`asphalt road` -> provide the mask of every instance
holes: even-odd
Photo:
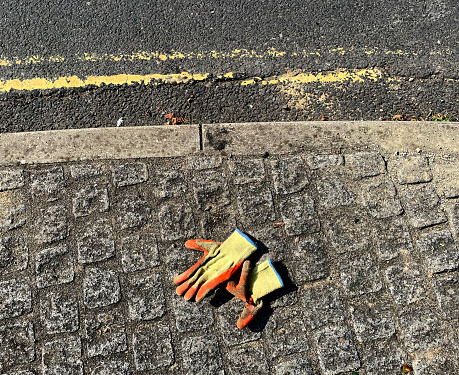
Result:
[[[220,1],[213,4],[193,1],[139,1],[79,2],[63,1],[2,1],[0,12],[0,132],[82,127],[115,126],[122,117],[122,126],[160,124],[165,123],[164,115],[172,111],[190,123],[303,120],[327,118],[331,120],[392,118],[396,115],[426,119],[432,119],[440,114],[454,120],[459,113],[459,60],[457,56],[459,37],[459,3],[454,0],[350,1],[343,0],[311,1]]]

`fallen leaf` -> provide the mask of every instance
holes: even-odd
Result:
[[[273,223],[273,227],[276,228],[278,228],[284,226],[284,223],[282,222],[276,222],[278,223]]]
[[[407,120],[407,116],[404,114],[401,114],[393,116],[393,119],[399,121],[405,121]]]
[[[327,121],[328,119],[328,117],[324,115],[321,116],[321,121]]]
[[[166,114],[164,117],[169,120],[170,120],[174,117],[174,113],[168,113],[170,114]]]
[[[405,374],[412,371],[413,369],[409,366],[407,365],[403,365],[402,370],[402,374]]]

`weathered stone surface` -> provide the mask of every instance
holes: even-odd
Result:
[[[410,234],[407,226],[401,219],[397,218],[384,223],[380,221],[378,227],[375,231],[375,236],[378,242],[378,247],[377,247],[379,258],[385,261],[393,259],[400,255],[402,253],[411,253],[413,249],[413,246]]]
[[[404,334],[404,342],[409,352],[412,353],[418,350],[426,350],[432,348],[436,348],[441,346],[443,342],[443,336],[441,331],[439,322],[433,311],[428,308],[413,306],[405,308],[400,314],[399,319],[401,328]]]
[[[282,226],[277,227],[269,226],[267,226],[246,232],[257,240],[257,246],[265,253],[265,257],[273,259],[275,261],[283,261],[287,255],[297,251],[297,245],[286,234]]]
[[[60,292],[49,292],[40,299],[41,320],[48,334],[73,332],[79,329],[79,313],[78,304],[76,296],[72,296],[66,295]]]
[[[219,346],[215,336],[207,335],[202,335],[204,336],[190,337],[182,341],[182,349],[185,375],[203,375],[208,374],[223,375],[224,373],[223,365]]]
[[[121,242],[121,247],[120,251],[121,255],[121,263],[124,272],[134,272],[158,266],[160,264],[157,241],[153,233],[143,233],[141,234],[134,234],[123,238]]]
[[[41,362],[42,364],[42,371],[43,375],[83,375],[83,364],[81,360],[81,341],[79,337],[73,336],[68,337],[44,343],[42,350]]]
[[[58,241],[66,238],[69,234],[69,230],[65,207],[61,205],[56,206],[52,206],[41,210],[41,217],[37,224],[37,234],[36,239],[41,243],[50,243]]]
[[[146,164],[140,162],[136,163],[128,163],[118,166],[113,169],[113,180],[115,185],[119,187],[138,184],[144,182],[148,180],[148,172]]]
[[[425,257],[425,262],[429,271],[433,273],[438,273],[447,270],[453,270],[459,267],[459,251],[450,232],[446,230],[436,231],[421,235],[421,238],[416,242]]]
[[[35,359],[35,353],[34,330],[32,322],[19,322],[13,323],[12,322],[0,326],[0,371],[7,366],[14,366],[24,364],[31,362]]]
[[[149,325],[139,326],[133,335],[133,341],[134,363],[137,371],[156,370],[163,367],[172,365],[174,362],[174,354],[171,339],[171,334],[168,326],[162,322]]]
[[[440,200],[434,188],[430,184],[417,187],[413,187],[404,192],[404,206],[413,226],[420,229],[442,223],[448,221],[440,206]]]
[[[349,205],[353,203],[355,198],[353,194],[349,191],[344,182],[338,177],[334,175],[329,176],[317,180],[317,189],[319,196],[319,203],[327,208],[333,208],[339,206],[345,206]]]
[[[325,325],[339,322],[344,320],[344,310],[338,289],[334,286],[330,284],[325,284],[308,288],[304,292],[303,298],[305,322],[313,329],[319,328]]]
[[[445,358],[444,353],[440,353],[432,357],[432,355],[427,355],[423,357],[417,358],[413,361],[413,369],[416,375],[436,375],[440,374],[445,375],[456,375],[458,370],[456,365],[449,358]]]
[[[201,219],[201,223],[202,231],[204,238],[213,239],[217,240],[222,241],[231,235],[232,231],[237,227],[235,213],[230,209],[225,209],[220,209],[207,211],[200,215]]]
[[[397,304],[404,305],[410,304],[417,301],[425,298],[425,288],[424,284],[425,277],[420,266],[413,263],[409,263],[402,265],[395,265],[387,268],[386,273],[386,277],[392,296]]]
[[[229,364],[230,374],[235,375],[250,375],[252,374],[269,375],[269,367],[264,353],[263,348],[260,344],[255,345],[247,345],[230,350],[229,357]]]
[[[208,207],[222,207],[230,204],[230,196],[226,177],[221,172],[212,170],[208,170],[195,175],[193,185],[195,196],[197,203],[201,209],[208,209]]]
[[[22,235],[12,235],[10,236],[0,237],[0,275],[6,275],[21,271],[26,269],[28,265],[28,249],[24,239]]]
[[[36,283],[39,288],[43,288],[48,286],[68,283],[74,280],[74,272],[72,255],[66,245],[61,245],[54,247],[45,249],[36,254],[35,261],[36,279]]]
[[[299,156],[283,156],[278,160],[272,160],[270,164],[273,174],[273,180],[276,193],[282,195],[294,193],[300,191],[309,184],[308,173],[303,159]]]
[[[305,159],[307,163],[311,169],[320,169],[339,166],[344,164],[344,159],[343,155],[339,154],[333,155],[305,155]]]
[[[379,274],[377,265],[370,254],[361,254],[357,257],[352,256],[352,257],[340,260],[340,275],[342,284],[347,294],[351,296],[355,296],[379,291],[382,287],[382,282]]]
[[[333,375],[348,371],[357,370],[361,365],[356,348],[353,342],[352,337],[348,329],[344,327],[334,326],[326,327],[316,332],[314,336],[316,342],[320,366],[323,372],[327,374]]]
[[[20,188],[24,186],[24,179],[22,170],[12,169],[7,169],[5,170],[0,170],[0,191],[2,191]]]
[[[450,274],[437,278],[434,282],[435,292],[441,308],[444,314],[448,320],[453,319],[459,319],[459,278],[457,274]]]
[[[365,205],[371,215],[376,218],[381,219],[399,215],[403,213],[403,209],[397,195],[396,189],[392,181],[385,179],[376,178],[365,184],[362,192]]]
[[[330,272],[326,248],[322,241],[318,239],[307,238],[305,239],[300,239],[297,244],[297,248],[293,252],[293,257],[292,264],[295,280],[301,284],[325,278],[329,276]]]
[[[78,251],[78,262],[84,264],[96,262],[111,258],[115,255],[115,244],[113,238],[111,223],[106,220],[100,219],[93,222],[87,223],[86,231],[79,236],[80,240],[77,241]]]
[[[166,255],[166,271],[171,279],[187,270],[197,262],[202,256],[202,252],[198,251],[194,251],[186,248],[180,244],[175,244],[175,243],[163,250]]]
[[[412,184],[426,182],[430,182],[433,177],[432,172],[428,164],[428,159],[424,156],[409,156],[409,157],[397,159],[393,161],[393,167],[397,172],[397,179],[399,184]]]
[[[238,186],[237,193],[240,218],[246,226],[264,226],[269,221],[274,220],[275,216],[274,207],[271,193],[266,185],[248,185]]]
[[[30,178],[30,184],[31,190],[34,195],[47,195],[49,199],[54,200],[63,189],[65,185],[63,167],[54,167],[47,169],[39,170],[31,173]]]
[[[450,209],[449,212],[451,225],[453,232],[458,239],[459,237],[459,203],[455,203]]]
[[[275,366],[274,374],[277,375],[315,375],[316,373],[313,368],[309,359],[307,358],[298,358],[282,362]]]
[[[151,320],[162,316],[165,314],[166,310],[162,279],[158,273],[144,277],[145,276],[133,276],[129,278],[129,288],[127,292],[130,319],[137,320]]]
[[[96,184],[90,184],[77,192],[72,200],[73,204],[73,213],[75,217],[82,217],[87,216],[94,213],[101,212],[106,212],[109,208],[109,200],[107,187]]]
[[[195,222],[192,213],[192,209],[189,205],[182,203],[177,204],[165,204],[160,207],[158,215],[161,234],[163,240],[172,241],[184,238],[190,238],[195,232]]]
[[[123,229],[138,227],[144,225],[151,220],[151,209],[147,201],[143,198],[141,194],[129,194],[122,197],[121,202],[119,206],[119,212],[117,217],[119,226]]]
[[[156,196],[161,198],[165,198],[178,197],[182,196],[186,193],[187,189],[187,185],[185,179],[185,174],[183,170],[179,170],[170,168],[166,169],[161,168],[159,169],[153,169],[151,178],[153,185],[153,191]]]
[[[309,349],[306,333],[306,328],[304,323],[303,316],[300,311],[290,308],[283,310],[276,310],[271,317],[270,317],[265,329],[265,340],[268,344],[270,358],[276,358],[306,351]]]
[[[84,302],[87,307],[92,308],[106,306],[117,303],[121,298],[121,291],[118,276],[114,271],[97,268],[92,268],[87,270],[84,280]]]
[[[102,174],[102,167],[101,165],[91,164],[75,164],[70,166],[70,173],[73,178],[76,179],[88,178],[96,176]]]
[[[293,195],[287,199],[282,201],[280,207],[281,212],[287,233],[291,235],[312,234],[320,231],[320,223],[313,198],[307,194],[293,197]]]
[[[203,155],[201,156],[189,157],[188,160],[189,165],[192,170],[196,170],[198,171],[208,169],[218,168],[221,167],[222,163],[222,158],[221,156],[209,155]]]
[[[395,328],[391,312],[386,301],[379,299],[371,302],[363,303],[360,305],[351,306],[350,310],[352,318],[352,321],[357,338],[360,342],[364,342],[391,337],[395,332]]]
[[[246,160],[234,161],[230,164],[230,168],[232,173],[233,179],[233,183],[237,185],[263,181],[265,177],[264,165],[262,159],[244,159]]]
[[[0,206],[0,232],[5,232],[14,229],[22,227],[26,222],[26,217],[25,206],[21,204],[9,207],[7,206]]]
[[[35,375],[37,374],[33,371],[24,370],[20,370],[18,371],[9,372],[5,374],[3,375]]]
[[[358,179],[375,176],[386,173],[386,164],[382,156],[378,153],[356,153],[358,154],[346,155],[345,160],[346,165],[350,167],[356,179]]]
[[[128,349],[124,318],[122,314],[116,311],[112,311],[109,313],[103,313],[93,316],[87,317],[85,320],[85,329],[87,345],[87,352],[89,357],[102,356],[106,356],[125,351]]]
[[[20,316],[32,311],[32,300],[31,291],[28,280],[20,279],[13,279],[6,281],[0,282],[0,320]]]
[[[91,370],[90,375],[131,375],[132,373],[129,363],[124,361],[114,360],[109,361],[102,361],[99,363]]]
[[[197,304],[193,302],[187,301],[181,296],[174,296],[173,301],[173,312],[174,314],[176,327],[179,332],[187,332],[203,330],[212,326],[214,323],[213,311],[209,304]]]
[[[367,375],[393,375],[399,373],[403,364],[402,352],[399,344],[391,341],[374,341],[372,342],[367,342],[362,357],[362,359],[365,364],[366,372]]]

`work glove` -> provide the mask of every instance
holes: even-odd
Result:
[[[235,281],[229,281],[226,288],[231,294],[245,302],[244,308],[237,322],[237,327],[241,329],[251,322],[263,306],[262,298],[268,294],[284,286],[282,279],[275,269],[270,259],[267,260],[251,269],[251,264],[249,260],[245,261],[243,265],[239,281],[237,285]]]
[[[203,251],[204,255],[195,265],[174,279],[174,283],[179,285],[176,289],[177,295],[184,295],[185,300],[190,300],[194,295],[197,302],[201,300],[212,291],[230,279],[242,266],[245,260],[257,249],[255,243],[239,230],[237,229],[230,237],[222,243],[208,240],[196,239],[190,240],[185,243],[186,248]]]

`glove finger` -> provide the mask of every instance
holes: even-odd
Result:
[[[202,251],[206,254],[210,251],[221,245],[221,242],[214,241],[210,240],[198,239],[194,239],[186,241],[185,246],[185,247],[189,249]]]
[[[249,303],[245,304],[244,308],[237,322],[237,326],[240,330],[241,329],[248,325],[255,317],[263,306],[263,302],[260,300],[257,304]]]
[[[181,274],[175,277],[173,281],[176,284],[180,284],[184,282],[191,277],[192,277],[193,273],[197,270],[204,261],[208,255],[204,255],[201,259],[190,268]]]

